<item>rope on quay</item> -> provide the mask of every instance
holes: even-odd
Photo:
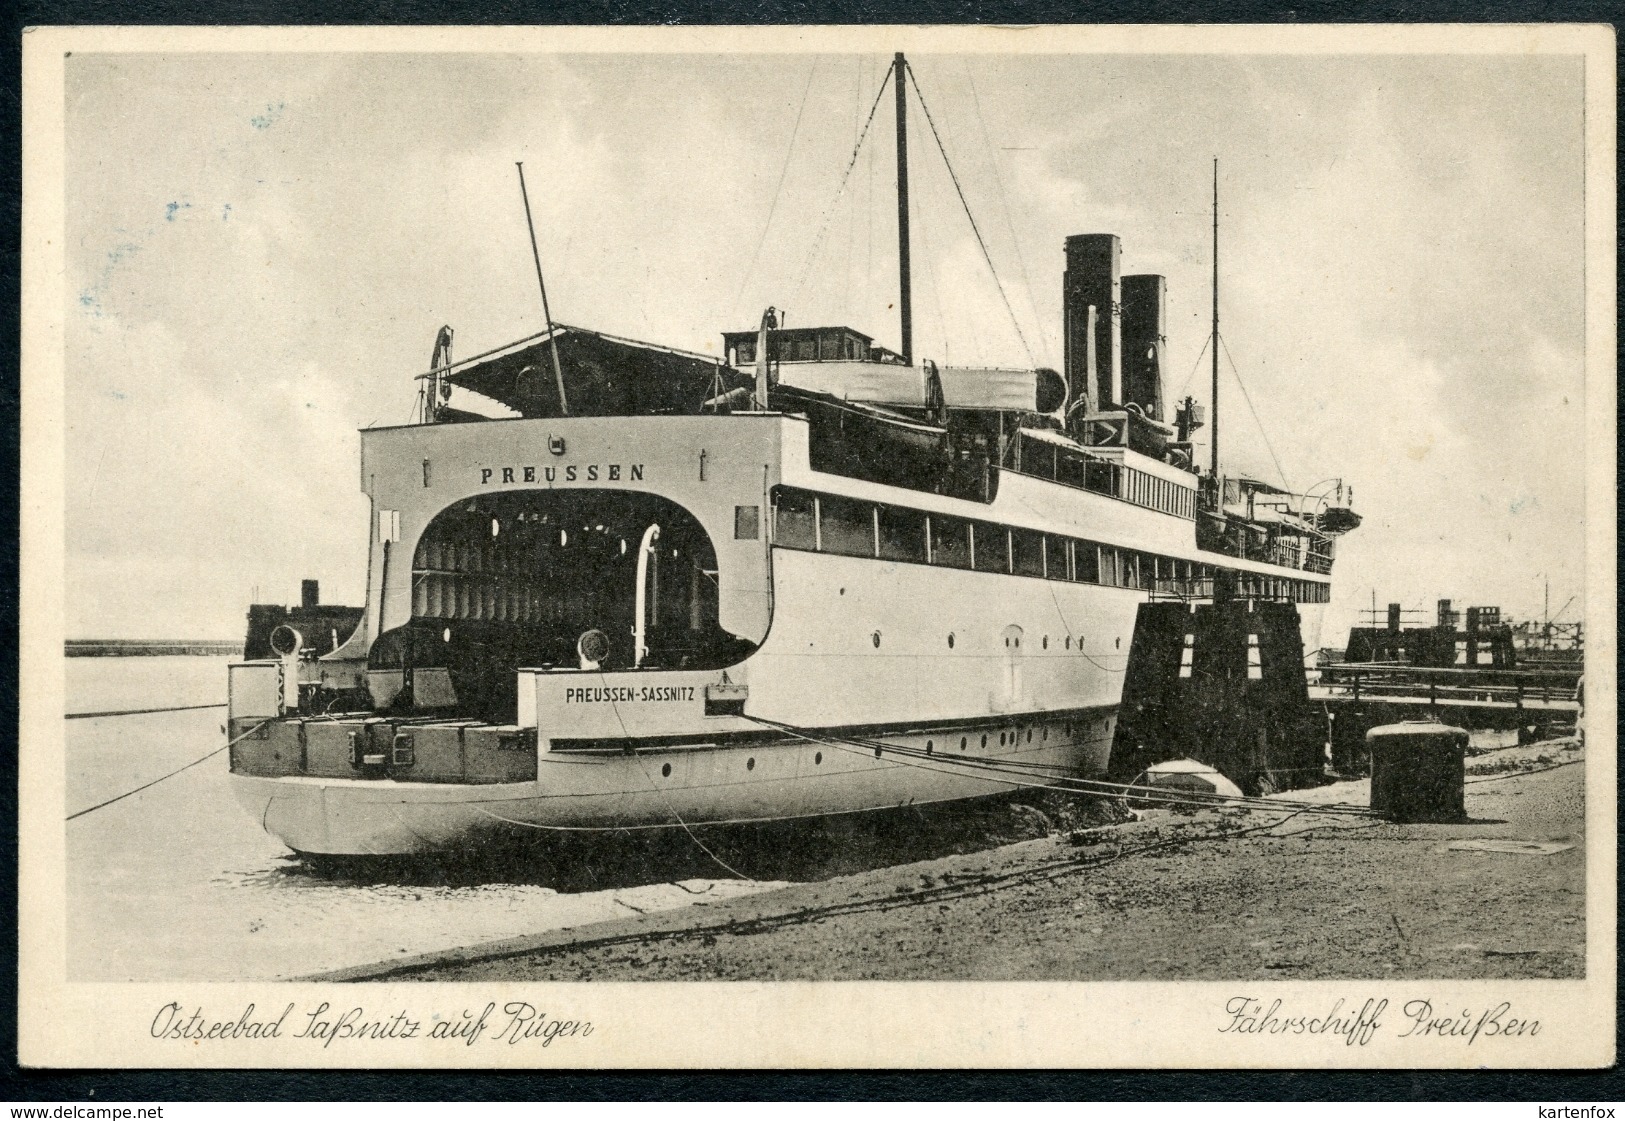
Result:
[[[273,721],[266,719],[219,747],[171,772],[142,785],[80,811],[70,814],[65,818],[65,822],[69,822],[143,791],[183,772],[219,754],[252,735]]]
[[[225,702],[216,703],[106,711],[97,712],[65,713],[64,718],[69,720],[133,715],[209,709],[227,707]]]
[[[1211,841],[1240,838],[1274,829],[1312,810],[1312,806],[1288,811],[1282,819],[1235,830],[1215,830],[1163,838],[1135,846],[1119,846],[1111,852],[1069,856],[1006,872],[980,874],[902,893],[798,907],[789,911],[674,929],[661,928],[572,940],[566,943],[464,956],[452,961],[417,962],[381,968],[351,980],[380,980],[426,973],[442,967],[555,955],[614,946],[646,944],[668,938],[674,942],[693,941],[714,935],[752,936],[818,920],[868,913],[879,913],[985,895],[1009,888],[1096,869],[1139,855]],[[1296,836],[1326,827],[1312,826],[1287,835]]]
[[[1537,767],[1531,769],[1513,770],[1477,777],[1468,778],[1464,780],[1464,785],[1498,781],[1541,773],[1583,763],[1585,759],[1574,759]]]
[[[1128,797],[1147,803],[1215,808],[1227,806],[1256,810],[1286,811],[1290,810],[1358,817],[1377,817],[1369,808],[1345,803],[1314,803],[1275,797],[1235,797],[1129,784],[1057,774],[1041,775],[1021,768],[1052,768],[1020,761],[928,753],[915,748],[866,739],[815,734],[811,731],[759,717],[746,717],[759,724],[781,730],[808,741],[857,752],[885,752],[904,765],[949,773],[954,770],[979,772],[990,781],[1014,787],[1027,787],[1090,795]]]

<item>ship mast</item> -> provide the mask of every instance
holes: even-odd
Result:
[[[1211,353],[1211,407],[1212,415],[1210,423],[1211,472],[1216,479],[1219,472],[1219,401],[1219,313],[1218,290],[1219,277],[1218,264],[1218,204],[1217,171],[1218,161],[1215,156],[1213,163],[1212,257],[1213,261],[1212,288]]]
[[[899,308],[900,312],[901,356],[905,365],[913,365],[908,176],[905,74],[906,62],[903,53],[897,52],[894,57],[893,71],[896,111],[897,192],[899,247]]]
[[[551,360],[557,388],[561,416],[569,416],[569,408],[558,354],[557,335],[550,311],[528,199],[523,172],[522,162],[516,162],[521,188],[524,207],[546,324],[549,337]]]

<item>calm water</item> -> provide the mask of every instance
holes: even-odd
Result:
[[[68,975],[85,981],[270,980],[691,904],[776,886],[733,879],[689,853],[669,865],[688,877],[657,883],[659,865],[644,863],[631,873],[610,863],[595,877],[558,865],[558,852],[533,848],[450,865],[432,862],[338,878],[313,874],[243,811],[228,787],[226,757],[223,753],[163,783],[68,824]],[[222,745],[225,709],[66,720],[67,808],[73,813],[156,778]],[[228,658],[200,657],[66,658],[68,712],[90,712],[224,701]]]

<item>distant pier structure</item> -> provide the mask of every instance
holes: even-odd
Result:
[[[1468,607],[1464,615],[1447,599],[1440,599],[1435,626],[1405,626],[1406,610],[1398,603],[1389,603],[1385,618],[1373,608],[1367,626],[1352,628],[1343,658],[1321,659],[1309,697],[1325,712],[1334,763],[1340,770],[1360,770],[1366,763],[1365,731],[1404,720],[1436,719],[1470,730],[1517,730],[1522,743],[1572,732],[1582,707],[1580,682],[1584,669],[1583,633],[1576,623],[1572,632],[1557,633],[1558,624],[1511,624],[1495,606]]]
[[[161,639],[157,640],[103,639],[66,639],[65,644],[65,656],[70,657],[148,656],[181,655],[210,656],[230,655],[239,656],[243,653],[243,642],[230,640],[181,640]]]

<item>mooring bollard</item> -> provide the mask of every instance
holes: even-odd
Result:
[[[1371,761],[1370,808],[1398,822],[1460,823],[1466,820],[1464,796],[1465,755],[1468,739],[1467,731],[1426,719],[1382,726],[1365,733]]]

